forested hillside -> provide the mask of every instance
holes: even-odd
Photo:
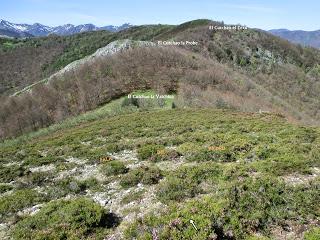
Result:
[[[94,108],[111,100],[135,90],[152,88],[162,92],[170,91],[178,93],[181,106],[211,107],[228,108],[252,112],[261,110],[274,112],[284,115],[291,121],[318,125],[320,116],[319,107],[320,77],[320,52],[315,49],[298,46],[259,30],[251,29],[233,31],[213,30],[208,26],[222,26],[222,23],[205,20],[197,20],[176,26],[152,25],[133,27],[117,33],[101,32],[85,33],[67,37],[50,37],[20,41],[2,42],[2,57],[3,61],[2,88],[8,90],[4,92],[1,109],[2,128],[0,132],[2,138],[19,135],[52,124]],[[113,55],[90,60],[84,65],[82,64],[70,71],[63,70],[64,75],[51,77],[48,85],[46,78],[73,61],[91,54],[99,48],[117,39],[129,39],[149,41],[155,45],[160,41],[196,41],[198,45],[144,47],[134,46]],[[4,96],[14,90],[20,96],[8,97]],[[17,85],[10,90],[8,84]],[[25,58],[21,58],[18,54],[25,54]],[[18,92],[24,88],[29,91]]]
[[[18,40],[4,38],[0,40],[0,73],[1,77],[0,86],[0,93],[6,95],[11,94],[29,85],[46,77],[74,61],[80,59],[93,53],[98,49],[117,39],[131,38],[137,40],[153,39],[151,38],[170,28],[170,26],[145,26],[143,27],[133,27],[132,29],[118,33],[114,33],[106,31],[101,31],[87,32],[64,37],[53,35],[47,37]]]

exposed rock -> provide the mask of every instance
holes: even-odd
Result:
[[[83,141],[80,143],[86,146],[90,146],[91,145],[91,141]]]
[[[317,226],[319,224],[318,221],[312,221],[307,224],[297,223],[298,222],[287,221],[283,226],[283,227],[278,226],[274,226],[271,231],[273,238],[271,239],[279,240],[288,239],[293,240],[297,240],[304,239],[303,236],[305,232],[313,226]]]
[[[37,167],[30,168],[29,170],[32,172],[44,172],[53,171],[55,169],[55,165],[53,164],[48,164],[50,165],[45,165]]]
[[[69,163],[84,164],[85,164],[87,160],[83,159],[76,158],[72,157],[68,157],[70,158],[64,159]]]
[[[66,73],[67,72],[71,71],[80,66],[91,63],[94,59],[109,56],[123,50],[127,50],[131,48],[149,46],[154,46],[156,45],[152,42],[144,41],[135,41],[127,39],[123,40],[118,40],[110,43],[106,46],[99,49],[94,53],[91,55],[86,57],[79,60],[77,60],[69,64],[61,70],[49,77],[48,81],[49,81],[55,77],[59,77]]]
[[[112,157],[117,160],[126,161],[132,161],[130,160],[136,161],[138,160],[136,151],[127,150],[123,150],[123,151],[111,154]]]
[[[18,212],[19,217],[20,216],[27,215],[33,215],[37,213],[41,208],[44,205],[42,204],[38,204],[29,208],[23,209],[22,211]]]
[[[67,177],[76,175],[77,171],[78,173],[78,168],[76,167],[73,168],[69,170],[66,170],[59,172],[58,176],[54,179],[55,181],[60,180]]]
[[[0,223],[0,239],[5,240],[11,239],[9,237],[9,225],[5,223]]]
[[[78,168],[78,174],[76,174],[75,178],[81,180],[85,180],[93,177],[100,181],[104,181],[106,179],[104,175],[100,173],[99,168],[100,167],[96,164],[92,164],[94,165],[82,165],[82,166]]]
[[[303,184],[307,184],[309,182],[313,180],[317,177],[320,176],[320,169],[316,167],[314,168],[312,168],[312,174],[308,175],[304,175],[295,173],[290,175],[284,176],[283,179],[288,185],[292,185],[295,186]]]

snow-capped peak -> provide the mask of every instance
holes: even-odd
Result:
[[[35,23],[31,25],[29,24],[17,24],[9,22],[5,20],[0,20],[0,30],[5,30],[10,32],[18,37],[25,36],[47,36],[53,33],[59,35],[69,35],[77,33],[89,31],[104,30],[113,31],[113,32],[122,30],[133,26],[127,23],[120,26],[113,26],[111,25],[103,27],[98,27],[92,24],[84,24],[76,26],[72,24],[67,24],[55,27],[46,26],[39,23]]]

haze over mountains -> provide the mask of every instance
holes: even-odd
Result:
[[[269,32],[275,35],[288,40],[294,43],[300,44],[305,46],[309,46],[313,47],[320,48],[320,30],[313,31],[293,30],[293,31],[286,29],[271,29],[273,30],[269,30]]]
[[[92,24],[85,24],[79,25],[67,24],[59,26],[53,27],[47,26],[39,23],[35,23],[31,25],[29,24],[20,24],[12,23],[8,21],[4,20],[0,20],[0,35],[10,37],[22,38],[27,37],[36,37],[47,36],[51,34],[54,34],[62,36],[74,34],[82,32],[102,30],[107,30],[113,32],[119,31],[128,28],[133,25],[126,23],[120,26],[106,25],[108,26],[99,27]]]

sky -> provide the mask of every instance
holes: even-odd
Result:
[[[69,23],[77,25],[87,23],[92,23],[98,26],[113,25],[120,25],[124,23],[130,23],[134,25],[149,24],[179,24],[187,21],[201,18],[205,18],[218,21],[223,21],[228,24],[240,24],[266,30],[281,28],[293,30],[316,30],[320,29],[320,0],[244,0],[148,0],[79,0],[0,0],[0,18],[15,23],[25,23],[32,24],[36,22],[50,26],[55,26]]]

